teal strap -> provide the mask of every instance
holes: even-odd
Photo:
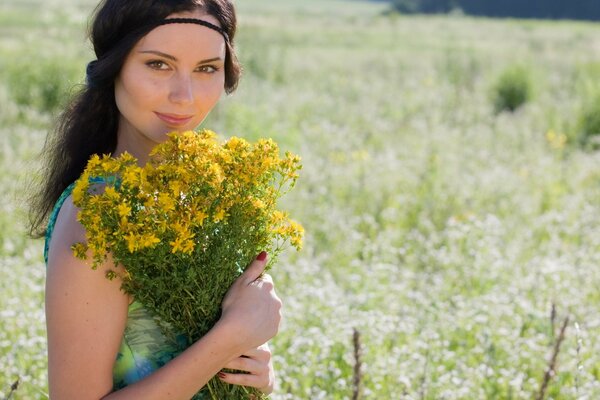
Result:
[[[47,266],[48,261],[48,257],[50,241],[56,222],[59,212],[64,202],[67,198],[72,192],[76,182],[72,182],[63,192],[55,204],[53,209],[50,215],[46,231],[45,239],[44,252],[44,259]]]

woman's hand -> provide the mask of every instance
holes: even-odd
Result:
[[[223,381],[227,383],[232,384],[252,387],[256,388],[266,394],[270,394],[273,390],[274,383],[275,379],[274,372],[271,360],[271,352],[267,343],[265,343],[257,348],[247,351],[240,357],[233,360],[225,366],[225,368],[247,372],[248,373],[226,373],[222,371],[218,373],[218,377]]]
[[[267,260],[267,252],[262,252],[247,268],[244,272],[233,284],[227,293],[222,304],[222,315],[217,325],[229,332],[231,339],[240,351],[240,355],[246,349],[257,348],[277,334],[281,317],[281,309],[282,303],[275,293],[274,286],[271,278],[268,274],[261,275],[264,271]]]

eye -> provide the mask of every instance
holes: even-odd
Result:
[[[220,69],[218,67],[211,65],[202,65],[204,66],[199,66],[197,69],[199,72],[211,74],[216,72]]]
[[[169,69],[169,66],[164,61],[160,60],[153,60],[146,62],[146,65],[153,69],[158,70],[165,70]]]

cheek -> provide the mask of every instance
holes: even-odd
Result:
[[[118,108],[122,107],[126,110],[139,112],[143,112],[145,107],[151,107],[157,94],[159,93],[160,87],[154,80],[146,78],[140,73],[133,71],[124,71],[119,83],[115,87],[115,96]]]
[[[221,96],[223,92],[224,80],[218,79],[214,79],[204,85],[200,90],[200,94],[198,98],[202,104],[202,108],[211,108],[217,103]]]

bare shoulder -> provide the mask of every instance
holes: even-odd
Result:
[[[120,289],[121,282],[117,279],[110,281],[105,276],[107,270],[115,267],[110,261],[94,270],[85,262],[74,257],[71,247],[74,243],[85,241],[85,230],[77,220],[78,210],[69,196],[65,201],[58,215],[50,243],[46,287],[46,316],[48,332],[49,382],[51,396],[64,397],[75,397],[83,391],[96,394],[100,397],[112,388],[112,367],[121,342],[127,318],[128,297]]]
[[[65,200],[58,214],[52,237],[52,243],[62,242],[66,240],[70,240],[81,241],[85,240],[85,230],[81,224],[77,220],[78,208],[73,203],[72,196],[68,196]]]

